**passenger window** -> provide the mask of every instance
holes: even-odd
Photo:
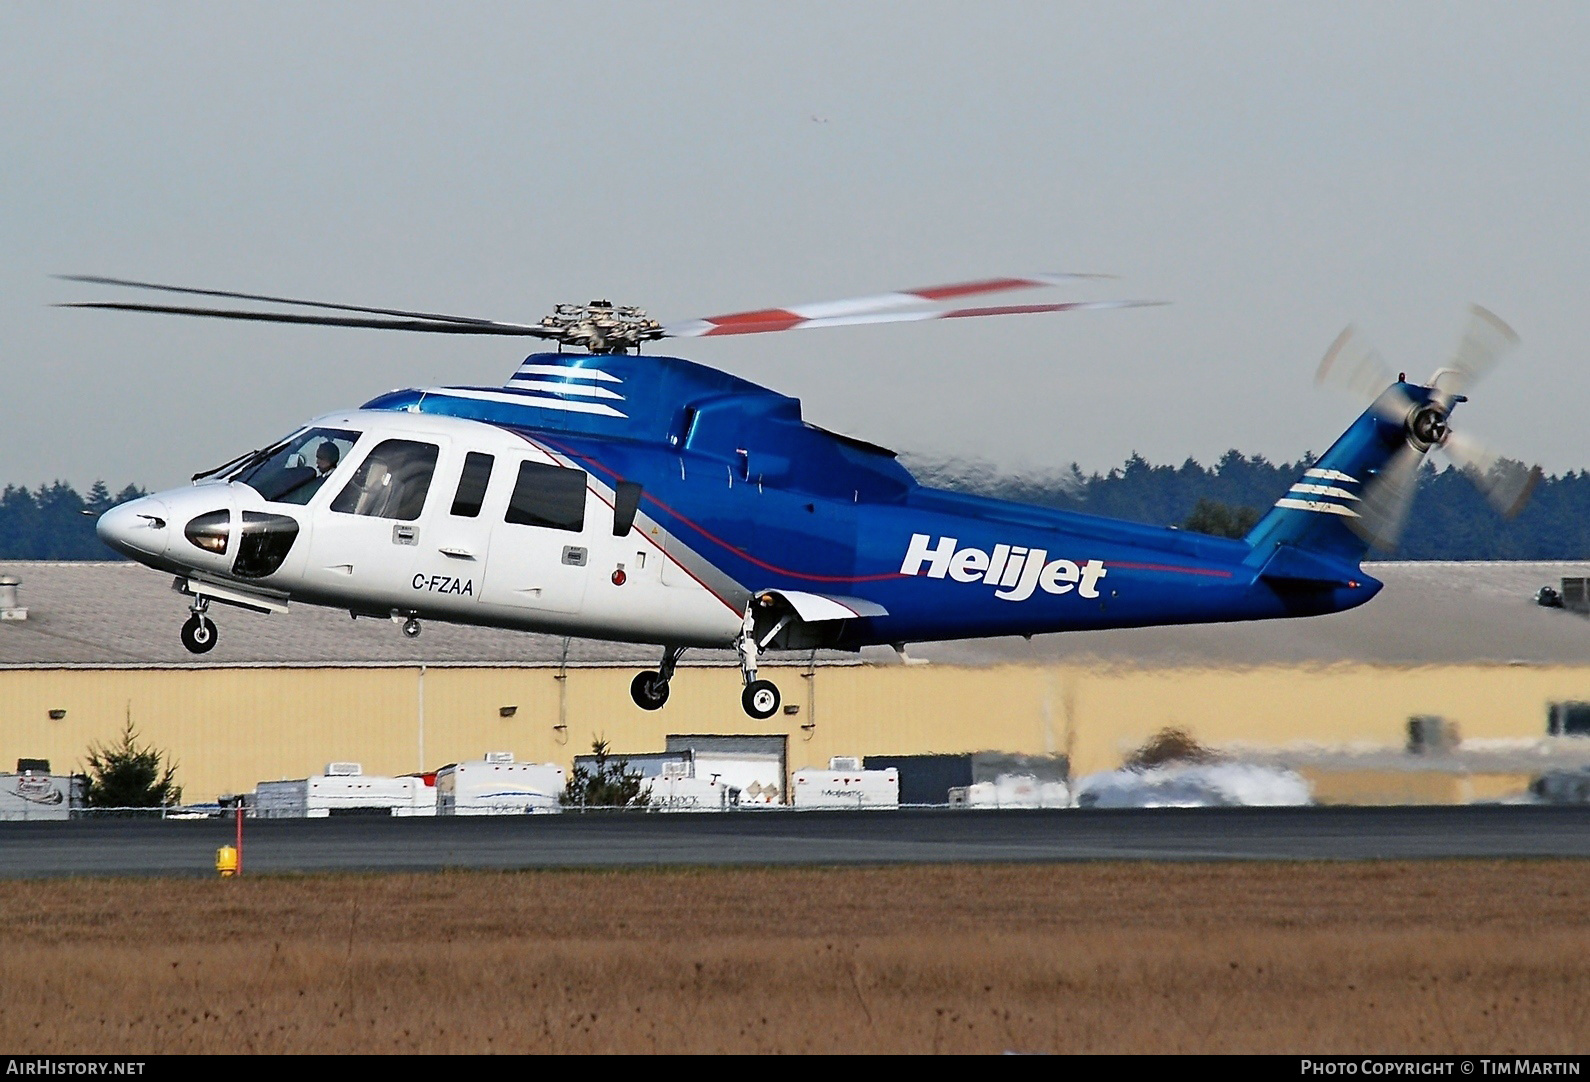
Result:
[[[451,510],[453,516],[474,518],[479,515],[494,463],[493,456],[481,453],[471,452],[466,455],[465,462]]]
[[[582,471],[526,461],[521,464],[513,493],[505,517],[506,522],[578,532],[583,531],[587,475]]]
[[[632,527],[639,505],[643,487],[640,483],[629,481],[619,481],[615,487],[613,535],[617,537],[625,537]]]
[[[437,445],[405,440],[385,440],[375,447],[356,471],[350,481],[331,504],[331,511],[369,517],[413,521],[421,515],[438,456]]]

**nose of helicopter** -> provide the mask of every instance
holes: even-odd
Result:
[[[170,532],[168,508],[159,500],[147,496],[112,508],[101,515],[96,523],[96,532],[100,539],[113,549],[133,559],[163,555],[167,548]]]

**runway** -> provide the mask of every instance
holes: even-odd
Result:
[[[1341,860],[1475,858],[1590,857],[1590,808],[1538,806],[1429,806],[1015,811],[909,810],[890,812],[747,812],[723,814],[605,814],[462,818],[338,818],[311,820],[248,820],[245,826],[244,873],[396,872],[460,869],[602,868],[1143,860]],[[214,875],[215,849],[234,840],[235,824],[229,820],[91,820],[0,824],[0,877]]]

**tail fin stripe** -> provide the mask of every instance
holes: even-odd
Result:
[[[1333,469],[1311,468],[1305,471],[1304,475],[1308,477],[1353,483],[1358,483],[1358,479],[1349,475]]]
[[[1284,498],[1276,502],[1275,507],[1280,508],[1334,514],[1354,518],[1360,517],[1358,513],[1350,508],[1340,504],[1318,501]]]
[[[1348,500],[1356,501],[1360,499],[1358,495],[1341,488],[1331,486],[1302,483],[1298,483],[1291,486],[1290,492],[1306,495],[1328,496]]]

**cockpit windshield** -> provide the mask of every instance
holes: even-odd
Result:
[[[312,428],[298,433],[250,458],[228,479],[252,486],[266,501],[299,505],[307,504],[325,481],[346,457],[360,436],[359,432],[326,428]]]

